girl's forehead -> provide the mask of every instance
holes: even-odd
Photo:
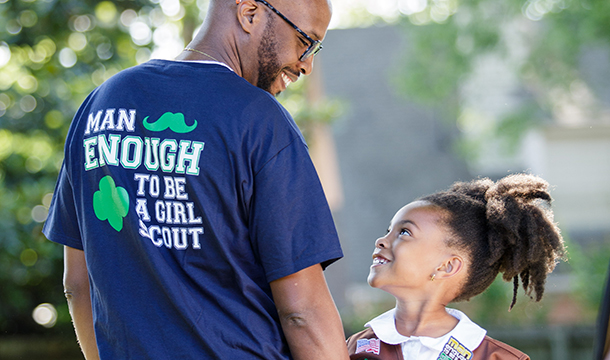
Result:
[[[426,201],[418,200],[410,203],[401,208],[394,216],[391,222],[393,224],[406,221],[407,220],[416,224],[419,222],[428,222],[432,221],[436,223],[442,213],[441,209]]]

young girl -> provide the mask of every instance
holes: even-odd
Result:
[[[445,307],[451,302],[467,300],[488,288],[499,272],[503,272],[503,279],[514,283],[513,297],[509,310],[514,306],[520,279],[525,292],[536,301],[541,301],[547,276],[564,254],[563,240],[557,227],[553,222],[547,182],[535,176],[519,174],[506,177],[496,182],[486,179],[454,184],[449,190],[429,195],[407,205],[396,213],[385,236],[376,240],[368,283],[393,295],[396,299],[396,307],[368,322],[367,329],[350,337],[347,342],[351,360],[379,359],[416,360],[492,360],[530,359],[527,355],[505,344],[486,336],[486,331],[470,320],[463,312]]]

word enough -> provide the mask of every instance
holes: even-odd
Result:
[[[104,133],[95,136],[84,139],[83,143],[85,159],[85,170],[88,171],[105,165],[120,166],[127,169],[137,169],[143,164],[150,171],[161,170],[168,173],[172,172],[191,175],[200,175],[199,160],[205,144],[199,141],[167,139],[153,138],[134,136],[123,136],[116,134],[109,134],[108,139]]]

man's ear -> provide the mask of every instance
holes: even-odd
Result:
[[[254,27],[260,23],[262,15],[262,9],[256,1],[252,0],[241,0],[237,5],[237,12],[238,22],[240,23],[241,27],[246,33],[251,34]]]
[[[437,269],[438,278],[449,278],[455,276],[461,272],[465,265],[464,260],[461,256],[457,255],[452,255],[443,262]]]

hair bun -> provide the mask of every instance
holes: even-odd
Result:
[[[476,180],[469,182],[458,182],[453,185],[449,191],[458,194],[466,196],[477,201],[483,202],[487,202],[486,195],[490,188],[494,186],[494,182],[488,178],[484,178],[482,179]]]
[[[488,239],[491,253],[490,263],[498,262],[499,271],[503,273],[503,279],[507,281],[513,280],[515,284],[514,290],[515,294],[518,286],[518,277],[520,277],[526,293],[538,301],[543,297],[545,276],[553,270],[559,257],[563,256],[563,242],[558,228],[554,222],[550,206],[552,199],[549,193],[549,184],[541,178],[533,175],[525,174],[517,174],[502,178],[489,188],[485,194],[487,201],[486,215],[489,227]],[[512,307],[517,299],[513,298]]]
[[[500,197],[511,197],[522,200],[522,202],[528,202],[535,199],[540,199],[548,201],[552,201],[548,191],[549,185],[545,180],[537,176],[528,174],[514,174],[505,177],[499,180],[494,185],[490,186],[485,194],[485,198],[488,200]]]

